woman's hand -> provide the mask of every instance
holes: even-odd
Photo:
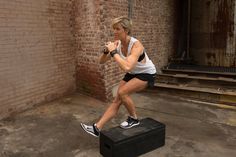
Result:
[[[104,45],[108,48],[109,52],[110,52],[116,49],[118,45],[118,41],[114,41],[116,42],[108,42]]]

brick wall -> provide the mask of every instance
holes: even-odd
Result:
[[[170,57],[176,50],[176,30],[177,19],[176,14],[179,2],[179,0],[123,0],[95,0],[91,1],[81,0],[76,0],[76,25],[77,53],[77,86],[79,90],[89,95],[105,100],[109,100],[112,98],[111,91],[113,86],[117,84],[124,74],[124,72],[120,70],[116,63],[111,61],[103,65],[99,65],[97,61],[102,49],[102,47],[106,41],[113,39],[112,30],[110,26],[112,18],[123,15],[129,16],[132,18],[134,26],[132,35],[138,38],[143,44],[147,50],[148,54],[156,66],[160,68],[166,65]]]
[[[100,6],[100,1],[94,0],[90,1],[84,0],[75,0],[75,6],[74,10],[75,14],[75,31],[76,43],[77,73],[77,87],[80,92],[87,94],[100,99],[104,100],[106,99],[105,95],[104,80],[104,66],[98,64],[98,57],[101,53],[101,29],[102,25],[101,24],[100,10],[101,4]]]
[[[74,42],[72,32],[72,1],[58,0],[16,0],[12,1],[0,0],[0,48],[1,52],[0,63],[0,119],[45,101],[49,101],[71,92],[75,90],[75,65]]]

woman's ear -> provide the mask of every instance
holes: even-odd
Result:
[[[128,35],[129,31],[128,30],[124,28],[125,33],[127,33]]]

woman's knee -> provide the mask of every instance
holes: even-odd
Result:
[[[121,101],[124,101],[125,98],[128,94],[126,91],[121,88],[122,89],[119,89],[117,93],[119,98],[120,98]]]
[[[122,102],[118,95],[117,95],[113,101],[111,102],[114,104],[118,106],[120,106]]]

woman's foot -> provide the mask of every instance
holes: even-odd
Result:
[[[134,118],[130,116],[128,116],[127,120],[121,123],[120,126],[120,127],[124,129],[128,129],[138,125],[140,124],[140,121],[139,120]]]
[[[81,126],[84,131],[96,137],[99,137],[100,133],[99,129],[97,128],[96,124],[90,125],[86,125],[82,123],[81,122]]]

